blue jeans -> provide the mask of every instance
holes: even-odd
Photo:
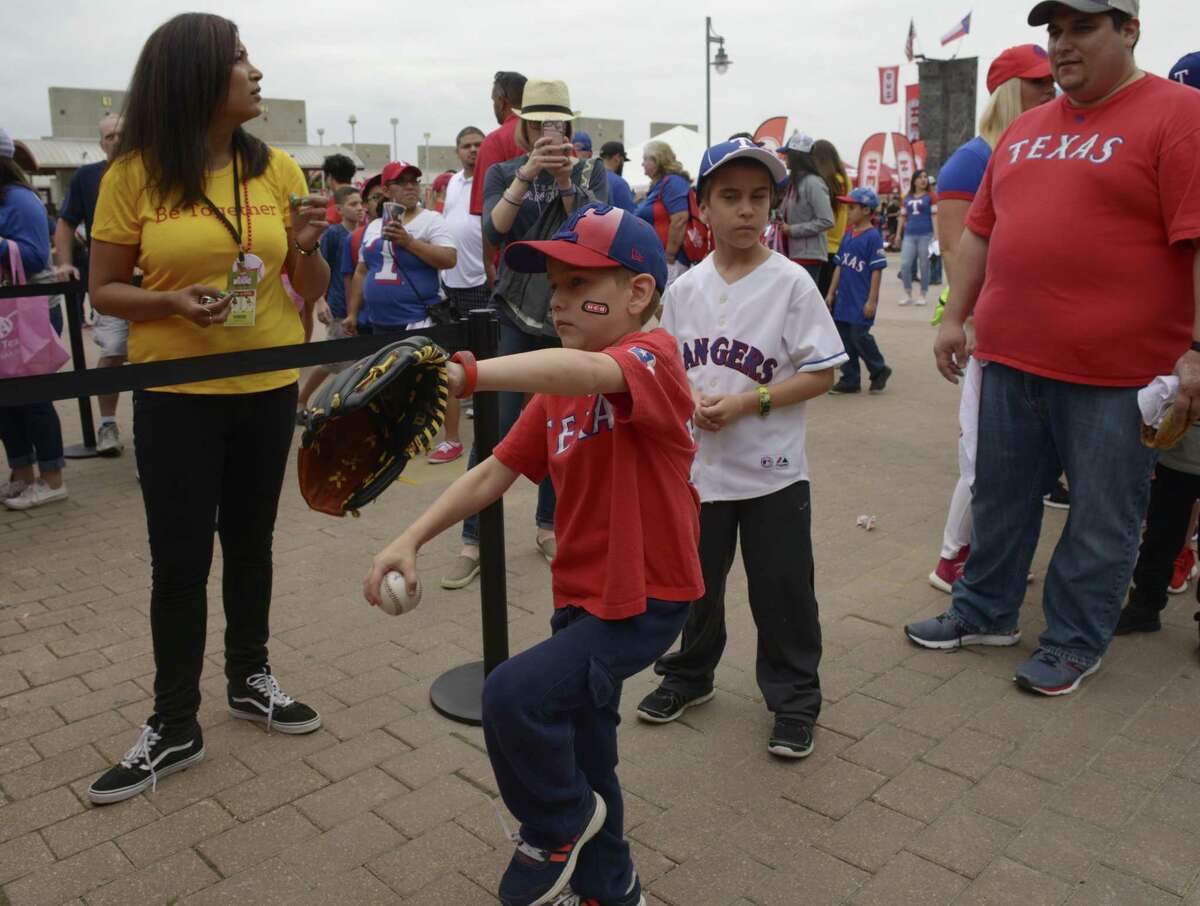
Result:
[[[842,321],[835,321],[836,326],[849,359],[841,367],[841,383],[851,386],[858,387],[861,383],[860,357],[866,364],[869,376],[873,379],[886,367],[886,363],[871,332],[872,324],[854,324]]]
[[[3,445],[10,469],[29,466],[36,462],[41,473],[62,470],[65,465],[61,424],[52,402],[41,402],[16,406],[0,407],[0,441]],[[50,309],[50,320],[55,330],[61,335],[63,324],[62,305],[57,305]]]
[[[530,335],[509,323],[501,316],[498,355],[503,356],[541,349],[562,347],[558,338]],[[556,494],[549,475],[539,484],[535,521],[539,529],[553,530],[556,505]],[[500,418],[500,439],[504,437],[519,418],[525,402],[524,394],[519,393],[501,392],[499,396]],[[478,515],[472,515],[463,522],[462,538],[465,543],[478,545],[479,525]],[[474,467],[478,461],[478,453],[474,442],[469,455],[468,468]]]
[[[922,297],[928,294],[930,284],[931,266],[929,255],[929,247],[932,240],[932,234],[922,235],[915,235],[905,232],[902,240],[900,274],[906,293],[912,289],[914,269],[919,268]]]
[[[682,630],[691,605],[650,599],[645,613],[622,620],[602,620],[575,606],[557,610],[551,621],[552,637],[502,663],[488,675],[483,692],[483,728],[488,751],[502,799],[521,824],[522,837],[536,847],[555,848],[583,829],[594,791],[605,801],[608,815],[599,833],[580,852],[572,888],[581,895],[605,902],[625,899],[633,885],[633,863],[624,833],[622,791],[617,777],[619,704],[623,681],[645,669],[670,648]]]
[[[1043,506],[1041,497],[1056,480],[1060,462],[1071,489],[1071,510],[1046,574],[1043,597],[1046,628],[1038,643],[1054,654],[1090,666],[1107,651],[1133,571],[1143,516],[1146,512],[1155,453],[1142,445],[1135,388],[1110,388],[1059,382],[993,363],[983,368],[976,473],[972,504],[974,526],[964,577],[954,585],[952,613],[961,620],[984,631],[1012,630],[1017,624],[1030,564],[1038,542]]]

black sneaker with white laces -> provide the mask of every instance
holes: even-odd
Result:
[[[228,689],[228,708],[233,717],[265,724],[268,730],[274,729],[287,734],[305,734],[317,730],[321,725],[321,718],[315,710],[283,693],[268,667],[264,666],[262,670],[248,676],[243,680],[230,683]]]
[[[814,746],[812,725],[804,721],[780,717],[776,719],[773,731],[768,743],[768,751],[777,756],[796,759],[804,758],[811,754]]]
[[[138,740],[119,762],[107,771],[88,788],[88,796],[91,802],[99,805],[119,802],[137,795],[147,788],[155,789],[158,781],[173,773],[187,769],[203,760],[205,753],[202,734],[199,725],[195,723],[188,730],[165,733],[161,720],[152,715],[141,728]]]

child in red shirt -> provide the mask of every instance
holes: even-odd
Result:
[[[488,460],[467,472],[394,542],[377,555],[363,590],[368,601],[377,605],[380,583],[389,570],[403,573],[411,595],[416,589],[416,557],[421,545],[499,498],[522,473],[537,484],[549,472],[558,496],[557,555],[552,564],[555,609],[551,638],[509,659],[489,674],[483,692],[483,729],[501,797],[521,823],[518,846],[499,887],[504,906],[531,906],[577,901],[615,906],[641,906],[645,903],[624,835],[621,790],[616,776],[618,707],[623,680],[645,669],[672,646],[703,587],[698,557],[699,499],[689,480],[695,446],[690,425],[694,405],[677,343],[662,330],[642,330],[655,311],[668,274],[662,248],[650,224],[609,205],[589,204],[572,215],[551,241],[513,243],[506,251],[506,263],[516,271],[547,272],[554,291],[550,309],[563,347],[474,362],[460,352],[447,370],[451,392],[461,397],[476,389],[534,393],[518,422]]]

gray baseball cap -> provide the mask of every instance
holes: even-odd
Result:
[[[1028,24],[1032,26],[1046,25],[1050,22],[1057,6],[1062,5],[1081,12],[1093,14],[1114,11],[1123,12],[1135,18],[1139,16],[1140,0],[1044,0],[1035,5],[1028,16]]]

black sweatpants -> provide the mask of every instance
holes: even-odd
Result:
[[[213,555],[215,520],[221,542],[224,564],[222,589],[226,623],[226,676],[236,681],[262,669],[268,662],[269,611],[273,578],[272,543],[277,509],[294,430],[297,384],[270,391],[235,395],[134,392],[135,451],[146,512],[152,562],[151,623],[155,660],[155,713],[172,730],[190,727],[198,710],[207,626],[207,586]]]
[[[1146,525],[1133,575],[1133,586],[1129,599],[1130,605],[1142,610],[1158,612],[1164,609],[1168,600],[1168,589],[1176,558],[1187,541],[1187,532],[1194,503],[1200,496],[1200,476],[1174,470],[1161,464],[1156,465],[1146,517]]]
[[[743,500],[706,503],[701,505],[699,551],[706,592],[694,605],[683,630],[680,650],[664,655],[655,665],[656,672],[664,677],[663,686],[689,698],[705,694],[713,688],[715,669],[726,645],[725,586],[740,534],[742,557],[748,580],[749,605],[758,631],[756,678],[769,710],[777,715],[814,723],[820,711],[821,697],[818,670],[822,649],[811,541],[810,485],[801,481],[766,496]]]

